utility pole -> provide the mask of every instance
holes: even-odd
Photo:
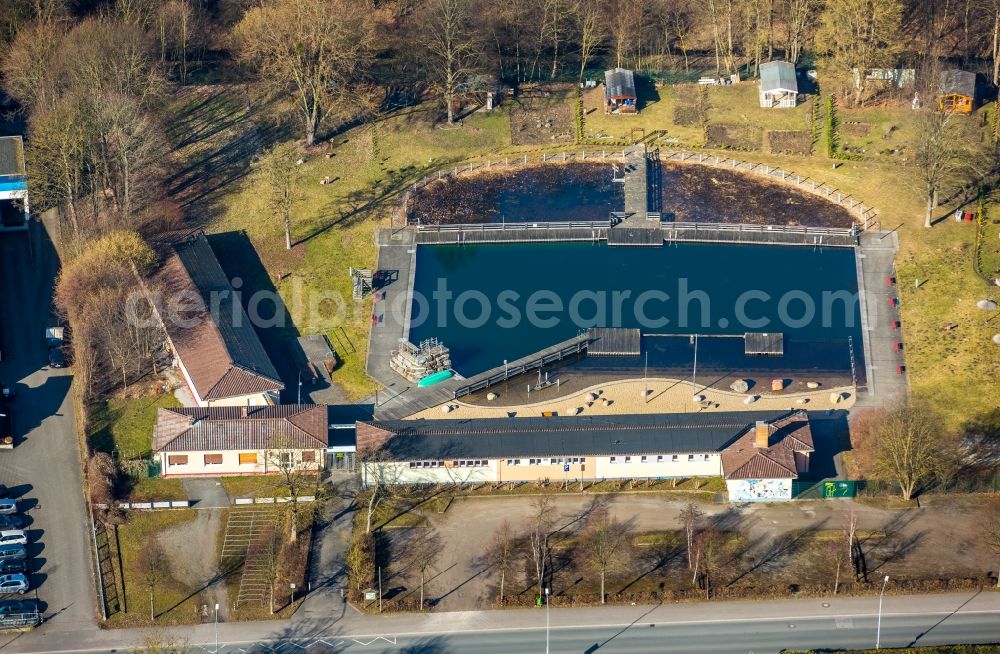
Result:
[[[883,596],[889,579],[889,575],[884,576],[883,586],[880,592],[879,601],[877,625],[876,650],[880,650],[880,637],[881,623]]]
[[[219,650],[218,622],[218,618],[220,605],[216,602],[214,606],[215,610],[215,654],[218,654]]]
[[[546,654],[549,654],[550,625],[549,618],[549,601],[550,589],[545,587],[544,596],[545,594],[546,616]]]
[[[698,341],[698,335],[694,334],[692,337],[694,348],[693,371],[692,382],[692,396],[694,396],[696,391],[696,383],[697,363]]]
[[[645,353],[644,372],[644,395],[643,393],[644,402],[648,402],[649,391],[648,388],[648,349]]]

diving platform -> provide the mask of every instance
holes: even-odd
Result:
[[[756,333],[748,332],[744,334],[745,356],[765,356],[780,357],[784,355],[783,342],[783,333]]]
[[[588,347],[588,356],[625,357],[639,357],[641,352],[641,333],[639,329],[625,328],[591,328],[588,333],[590,340]]]

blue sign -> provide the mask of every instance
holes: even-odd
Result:
[[[564,472],[567,472],[567,474],[570,470],[570,465],[568,464],[564,464],[563,468]]]

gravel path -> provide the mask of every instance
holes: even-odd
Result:
[[[218,603],[220,607],[220,617],[224,617],[228,609],[228,602],[223,582],[217,578],[218,572],[216,552],[219,532],[222,525],[222,511],[215,509],[198,510],[195,520],[178,525],[162,532],[158,538],[171,560],[173,573],[179,582],[198,591],[201,597],[199,604],[209,606],[209,613],[213,604]]]

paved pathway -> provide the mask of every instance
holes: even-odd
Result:
[[[46,638],[71,638],[78,630],[92,629],[96,611],[90,531],[83,496],[81,462],[71,390],[72,370],[48,370],[43,330],[54,322],[49,310],[53,285],[59,261],[51,242],[39,224],[33,223],[28,233],[0,234],[0,330],[4,360],[0,364],[0,380],[14,387],[18,395],[10,407],[17,439],[15,450],[0,452],[0,479],[18,498],[30,521],[29,531],[33,588],[24,598],[38,598],[50,620],[39,632]],[[0,645],[11,640],[11,636],[0,636]]]
[[[861,245],[856,251],[862,314],[861,318],[865,341],[864,347],[867,383],[867,391],[860,392],[856,406],[860,408],[880,406],[893,397],[905,394],[907,386],[906,376],[898,374],[897,367],[903,363],[902,354],[894,349],[894,344],[903,340],[902,330],[893,328],[891,322],[899,319],[898,309],[890,305],[890,300],[896,298],[895,287],[887,285],[887,279],[894,276],[894,259],[898,246],[896,232],[864,232],[860,238]]]
[[[186,495],[192,502],[192,506],[199,509],[210,508],[227,508],[231,506],[231,501],[219,478],[184,478],[182,481]]]

